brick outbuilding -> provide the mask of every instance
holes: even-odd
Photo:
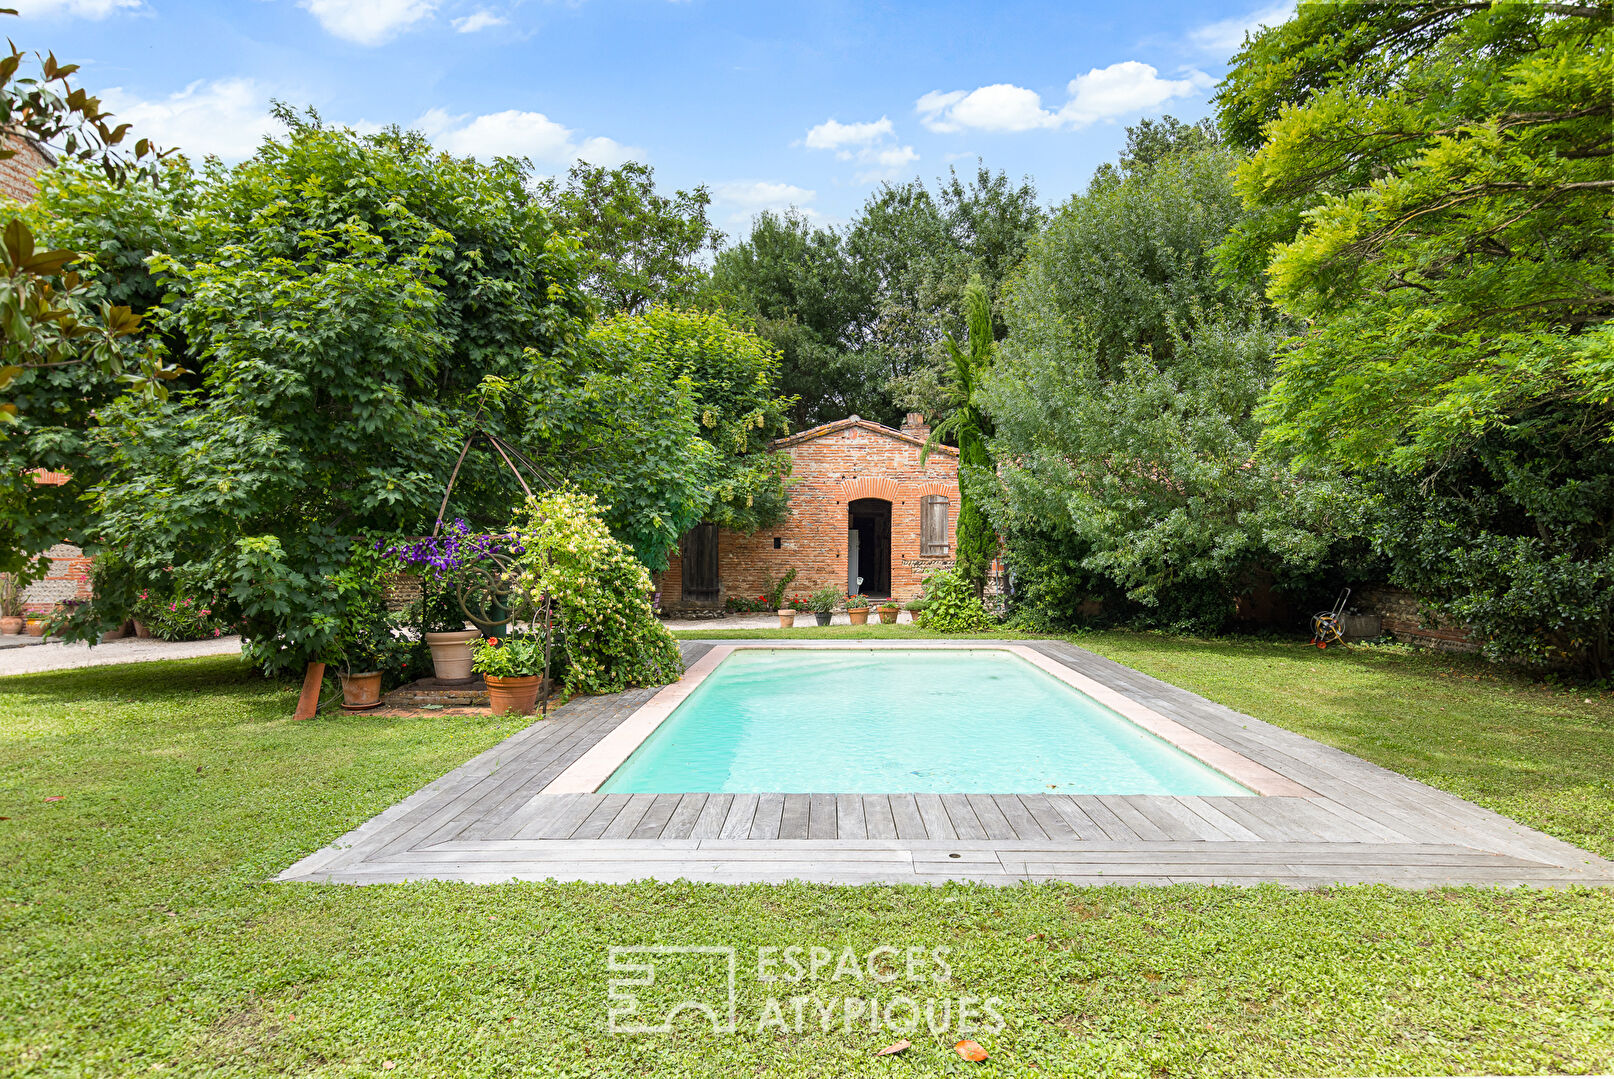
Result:
[[[788,592],[803,595],[826,585],[875,597],[912,598],[919,594],[924,576],[953,564],[955,527],[959,505],[958,450],[937,445],[922,466],[918,458],[930,432],[919,414],[910,414],[899,430],[854,416],[774,441],[773,447],[790,452],[789,517],[778,526],[749,534],[703,525],[687,533],[658,582],[664,610],[721,608],[728,596],[755,598],[791,569],[798,573]]]
[[[14,152],[11,156],[0,161],[0,194],[14,201],[25,203],[33,201],[36,193],[34,178],[38,173],[55,165],[55,159],[47,149],[32,140],[22,136],[13,134],[6,138],[5,147]]]

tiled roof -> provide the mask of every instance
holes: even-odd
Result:
[[[824,424],[775,440],[770,444],[774,448],[783,448],[799,444],[854,427],[859,427],[873,433],[923,447],[927,440],[855,415],[844,419]],[[933,453],[957,456],[958,452],[956,447],[937,444],[932,449]]]

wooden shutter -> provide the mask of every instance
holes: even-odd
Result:
[[[921,557],[944,557],[949,554],[948,523],[949,500],[945,496],[927,495],[921,498]]]
[[[682,545],[682,594],[685,601],[716,601],[720,593],[718,531],[714,524],[702,524],[694,527],[685,535]]]

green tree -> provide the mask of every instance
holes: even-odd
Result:
[[[996,431],[989,444],[1002,484],[988,499],[987,516],[1006,539],[1021,603],[1051,623],[1070,622],[1084,599],[1104,598],[1109,616],[1147,624],[1214,630],[1231,617],[1236,597],[1263,571],[1285,574],[1311,571],[1327,553],[1340,508],[1330,484],[1297,483],[1286,467],[1256,457],[1261,428],[1253,413],[1270,380],[1273,352],[1283,334],[1251,286],[1219,274],[1212,252],[1244,214],[1231,182],[1232,154],[1215,150],[1165,156],[1144,172],[1102,174],[1086,195],[1072,199],[1033,245],[1004,302],[1010,330],[978,396]]]
[[[842,238],[832,229],[815,227],[800,214],[763,212],[754,219],[749,237],[719,253],[713,269],[712,288],[717,303],[750,321],[757,333],[780,352],[779,392],[795,399],[789,416],[796,427],[803,428],[857,414],[883,420],[894,419],[878,373],[861,347],[871,331],[872,295],[868,276],[849,256]]]
[[[18,573],[23,580],[45,572],[44,550],[54,543],[75,538],[85,521],[81,485],[40,485],[33,480],[33,471],[83,463],[82,433],[96,404],[133,390],[160,397],[178,370],[136,346],[140,315],[92,288],[78,271],[81,253],[66,247],[42,249],[27,221],[11,212],[0,214],[0,391],[0,426],[9,428],[0,444],[0,571]],[[163,156],[143,138],[128,144],[129,124],[114,125],[98,99],[71,83],[78,66],[60,64],[53,54],[32,58],[14,47],[0,58],[0,160],[13,159],[22,143],[53,144],[58,161],[96,169],[109,185],[117,187],[154,175]]]
[[[578,369],[586,309],[577,244],[558,236],[528,193],[522,166],[505,160],[489,167],[437,153],[420,137],[390,131],[366,138],[287,115],[291,132],[231,171],[216,167],[197,195],[195,256],[157,255],[151,263],[185,300],[172,316],[201,360],[200,384],[157,406],[131,401],[108,410],[104,443],[113,463],[99,497],[101,540],[122,554],[135,574],[177,573],[214,591],[213,609],[244,632],[252,658],[265,667],[293,666],[328,652],[337,627],[325,601],[326,581],[344,565],[354,534],[429,530],[459,447],[473,422],[518,441],[534,428],[529,406]],[[515,503],[499,461],[475,453],[468,458],[450,511],[476,521],[504,523]],[[515,392],[489,399],[482,391],[490,377],[512,384]]]
[[[654,571],[664,567],[667,553],[686,529],[703,521],[740,531],[752,531],[782,521],[787,508],[784,480],[789,468],[789,454],[770,450],[770,441],[786,433],[791,400],[774,394],[779,370],[779,355],[761,337],[737,327],[721,313],[684,312],[657,305],[640,316],[618,316],[591,329],[589,348],[609,366],[643,363],[663,385],[686,386],[688,395],[682,406],[693,417],[694,429],[709,451],[699,453],[700,467],[690,468],[688,453],[670,458],[694,481],[699,494],[680,515],[653,515],[665,547],[640,555]]]
[[[975,489],[996,483],[992,458],[985,445],[993,430],[976,399],[981,385],[991,366],[995,350],[990,299],[978,274],[972,278],[965,292],[966,322],[968,329],[967,348],[962,348],[950,337],[946,342],[952,363],[950,414],[934,427],[920,457],[921,466],[940,440],[952,438],[960,450],[961,498],[956,527],[955,569],[958,575],[980,598],[989,565],[997,550],[998,540],[982,509]]]
[[[606,313],[638,314],[652,303],[688,304],[699,292],[708,272],[701,260],[717,253],[723,236],[708,220],[710,195],[704,186],[666,196],[655,189],[653,168],[633,161],[611,169],[578,161],[564,179],[549,177],[538,185],[538,196],[558,229],[580,232],[589,261],[584,286]]]
[[[1607,523],[1614,514],[1602,440],[1609,436],[1614,384],[1614,239],[1610,225],[1614,194],[1614,27],[1608,4],[1316,4],[1246,44],[1219,96],[1221,126],[1238,145],[1254,151],[1238,172],[1238,187],[1252,213],[1228,248],[1230,264],[1266,272],[1272,301],[1307,327],[1283,356],[1264,410],[1274,450],[1350,471],[1380,501],[1386,522],[1378,537],[1399,582],[1421,589],[1441,609],[1473,622],[1492,653],[1573,658],[1595,673],[1609,672],[1614,593]]]

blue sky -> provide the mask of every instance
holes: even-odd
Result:
[[[2,27],[25,49],[46,48],[83,65],[82,82],[142,134],[188,151],[239,160],[274,126],[266,113],[270,98],[316,107],[327,120],[367,128],[393,123],[423,129],[448,150],[485,157],[504,152],[529,156],[540,175],[562,171],[576,157],[611,164],[630,158],[648,162],[667,186],[708,185],[718,225],[740,232],[756,210],[796,205],[826,223],[847,220],[883,179],[933,178],[976,161],[1033,178],[1045,203],[1057,203],[1082,188],[1096,165],[1116,156],[1126,123],[1165,112],[1189,120],[1208,113],[1210,92],[1247,27],[1282,20],[1293,5],[1282,0],[1132,0],[929,4],[682,0],[0,0],[23,13]]]

